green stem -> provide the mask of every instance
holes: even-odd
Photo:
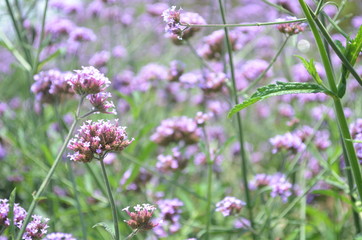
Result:
[[[12,22],[14,28],[19,42],[20,42],[21,47],[26,57],[27,62],[30,64],[32,63],[31,58],[30,52],[29,51],[26,47],[24,43],[26,43],[26,42],[23,38],[19,27],[14,14],[11,6],[9,0],[5,0],[6,2],[7,9],[10,15]],[[19,23],[22,24],[24,23]]]
[[[258,23],[249,23],[231,24],[225,24],[227,23],[221,24],[181,24],[182,26],[189,27],[215,27],[219,28],[234,27],[246,27],[261,26],[265,26],[282,24],[287,23],[302,22],[306,21],[306,18],[301,18],[299,19],[284,21],[264,22]]]
[[[210,156],[210,148],[206,130],[204,125],[202,128],[205,140],[206,150],[207,170],[207,204],[206,211],[207,215],[206,230],[206,240],[210,239],[209,238],[209,236],[211,221],[211,207],[212,187],[212,180],[213,168],[212,170],[213,165],[213,161]]]
[[[39,57],[42,49],[43,49],[42,45],[44,38],[44,33],[45,23],[48,6],[48,4],[49,0],[46,0],[45,3],[44,10],[41,27],[40,38],[39,44],[34,61],[32,72],[33,75],[37,73],[38,69]]]
[[[353,181],[353,177],[350,170],[350,165],[348,159],[347,159],[348,157],[346,149],[343,143],[343,142],[342,138],[341,141],[343,149],[343,155],[345,160],[346,168],[345,172],[346,172],[349,189],[349,194],[353,205],[356,205],[356,200],[354,196],[353,195],[353,187],[354,189]],[[361,232],[360,218],[358,213],[355,208],[356,207],[352,207],[352,211],[356,233],[357,234]]]
[[[238,134],[240,146],[242,179],[245,191],[246,203],[248,211],[250,224],[252,229],[254,229],[254,221],[253,216],[252,205],[250,197],[250,193],[247,176],[248,176],[247,162],[244,145],[244,139],[242,125],[242,121],[240,111],[235,115],[237,116]],[[229,58],[230,69],[233,88],[233,95],[236,106],[239,102],[237,94],[235,75],[233,60],[232,50],[229,38],[228,28],[224,27],[226,44]],[[219,0],[219,4],[222,20],[225,26],[226,26],[226,20],[224,8],[222,1],[223,0]],[[253,231],[252,235],[253,239],[257,239],[255,234]]]
[[[73,172],[72,165],[71,161],[67,161],[68,163],[69,172],[69,176],[71,181],[73,190],[74,192],[74,196],[76,204],[76,206],[79,217],[81,223],[82,237],[83,240],[87,240],[87,233],[84,216],[82,211],[80,203],[79,198],[77,187],[74,174]]]
[[[72,136],[75,128],[79,120],[79,115],[81,106],[84,98],[81,98],[79,102],[75,118],[71,126],[68,134],[55,160],[46,177],[43,181],[41,185],[38,190],[33,197],[33,199],[29,208],[27,211],[27,215],[17,236],[16,240],[21,240],[27,226],[38,202],[49,182],[50,182],[53,175],[62,158],[64,152],[68,144],[68,143]]]
[[[354,147],[352,142],[345,140],[351,139],[351,137],[345,115],[344,114],[343,107],[340,98],[333,98],[337,117],[338,124],[340,128],[342,136],[342,141],[344,142],[344,146],[346,147],[348,159],[350,162],[355,183],[356,184],[360,199],[361,199],[362,195],[362,178],[360,166],[356,154]],[[334,78],[332,67],[330,62],[325,48],[321,37],[318,31],[317,27],[308,7],[303,0],[298,0],[301,6],[305,15],[306,15],[309,25],[312,31],[319,50],[326,73],[330,88],[333,92],[337,94],[337,87]]]
[[[120,238],[119,233],[118,218],[117,211],[112,193],[109,182],[105,167],[104,161],[104,158],[103,158],[101,159],[100,159],[102,170],[102,172],[106,186],[108,196],[112,211],[113,220],[114,224],[115,234],[115,240],[119,240]]]
[[[128,240],[134,237],[139,231],[139,229],[135,229],[132,233],[125,238],[125,240]]]

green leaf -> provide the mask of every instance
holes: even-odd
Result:
[[[314,63],[314,61],[312,58],[309,62],[304,58],[300,56],[295,56],[302,60],[301,61],[308,72],[318,84],[322,85],[323,83],[318,73]]]
[[[115,234],[113,228],[109,226],[109,225],[104,222],[100,222],[96,224],[91,228],[100,227],[104,228],[110,235],[111,235],[113,240],[115,240]]]
[[[54,53],[50,55],[45,59],[38,64],[37,68],[37,72],[39,72],[46,63],[59,56],[59,55],[63,55],[65,52],[65,50],[63,49],[58,49],[58,50],[54,52]]]
[[[353,67],[355,65],[357,58],[362,50],[362,26],[360,26],[359,30],[355,38],[348,42],[347,43],[346,49],[345,51],[345,55],[347,59]],[[349,73],[349,72],[348,68],[344,65],[342,67],[342,80],[343,78],[345,79],[348,77]]]
[[[15,233],[14,216],[14,208],[15,204],[16,188],[14,188],[14,189],[11,193],[9,199],[9,210],[10,228],[10,233],[11,239],[15,238]]]
[[[270,84],[266,86],[257,89],[257,92],[240,104],[233,107],[228,114],[228,118],[231,118],[231,116],[243,109],[259,101],[263,100],[272,96],[276,96],[288,94],[307,93],[317,93],[321,92],[334,97],[335,95],[331,92],[320,85],[308,83],[300,83],[282,82],[278,82],[275,84]]]

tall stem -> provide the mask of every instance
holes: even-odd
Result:
[[[68,134],[55,160],[46,177],[43,181],[41,185],[38,190],[34,196],[30,206],[28,210],[27,211],[27,215],[18,234],[16,238],[16,240],[21,240],[27,226],[29,222],[37,204],[39,199],[42,195],[44,191],[51,179],[54,173],[62,158],[64,152],[67,146],[69,141],[73,134],[75,128],[79,120],[79,117],[80,109],[84,99],[84,97],[82,97],[79,102],[76,114],[76,116],[71,126]]]
[[[206,149],[207,169],[207,213],[206,232],[206,238],[204,239],[208,240],[209,238],[209,234],[211,222],[211,206],[212,186],[212,180],[213,168],[212,170],[213,165],[213,161],[210,156],[210,148],[206,130],[204,125],[203,127],[202,127],[205,140]]]
[[[340,128],[343,143],[346,149],[347,154],[349,163],[351,167],[355,183],[357,186],[358,193],[361,200],[362,194],[362,176],[360,167],[353,144],[350,140],[351,137],[341,101],[341,99],[336,97],[332,100],[334,100],[335,110],[337,117],[338,124]],[[326,73],[330,88],[332,92],[337,93],[337,87],[334,78],[332,67],[330,62],[325,48],[321,37],[319,33],[314,19],[309,11],[309,9],[304,0],[298,0],[301,6],[305,15],[306,15],[309,25],[312,31],[319,50]]]
[[[247,175],[248,175],[247,162],[244,145],[244,139],[242,125],[242,121],[240,111],[236,115],[237,117],[238,135],[240,146],[241,161],[243,185],[244,185],[246,200],[247,210],[248,208],[249,219],[251,226],[254,229],[254,221],[253,216],[252,205],[250,197],[250,192],[248,184]],[[229,38],[228,29],[226,26],[224,29],[225,33],[225,37],[227,48],[229,59],[230,69],[233,88],[233,95],[235,104],[239,103],[237,92],[235,76],[233,60],[232,50]],[[225,12],[222,0],[219,0],[219,4],[222,20],[225,25],[226,23]],[[253,235],[253,239],[257,239],[254,230],[252,235]]]
[[[104,158],[100,159],[102,170],[102,172],[106,186],[108,196],[112,211],[112,215],[114,224],[115,234],[115,240],[119,240],[120,239],[119,234],[118,217],[116,208],[114,200],[110,186],[108,178],[106,171],[104,162]]]

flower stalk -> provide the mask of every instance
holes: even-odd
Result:
[[[28,213],[16,238],[16,240],[21,240],[24,233],[27,225],[30,221],[33,213],[37,204],[45,189],[51,180],[52,176],[54,175],[55,171],[61,160],[64,152],[72,136],[76,126],[80,119],[79,117],[80,111],[84,98],[83,96],[79,101],[78,105],[75,118],[70,128],[67,136],[54,162],[47,175],[33,197],[33,199],[28,210],[27,211]]]
[[[247,162],[244,145],[244,138],[242,125],[242,121],[240,111],[236,115],[237,117],[238,135],[240,146],[241,162],[241,166],[243,185],[245,190],[246,204],[248,211],[249,219],[251,228],[254,229],[254,223],[252,205],[250,195],[250,191],[249,189],[247,176],[248,176]],[[233,59],[232,50],[229,38],[229,32],[227,27],[224,27],[226,44],[227,46],[227,50],[229,58],[230,69],[233,89],[233,96],[236,106],[239,102],[237,92],[234,67]],[[226,24],[226,20],[224,8],[222,0],[219,0],[219,6],[222,19],[224,25]],[[252,235],[253,239],[257,239],[255,234],[253,231]]]

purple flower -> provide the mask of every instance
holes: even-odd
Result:
[[[123,46],[119,45],[117,46],[115,46],[112,50],[112,56],[116,58],[122,58],[126,56],[127,56],[127,51]]]
[[[69,35],[74,29],[76,27],[74,23],[68,19],[56,18],[46,24],[45,29],[46,33],[50,34],[51,35],[53,39],[55,39],[62,36],[69,36]]]
[[[176,82],[179,81],[180,76],[183,74],[185,68],[185,64],[179,61],[175,60],[170,62],[170,67],[168,73],[168,77],[167,79],[172,82]]]
[[[270,180],[270,185],[272,189],[270,196],[274,198],[278,196],[281,197],[281,198],[283,202],[287,202],[288,198],[288,197],[292,195],[292,184],[286,180],[285,176],[282,174],[278,173],[274,175],[273,174],[271,181]]]
[[[181,10],[183,9],[176,10],[176,6],[172,6],[171,8],[164,10],[161,16],[162,16],[164,21],[167,24],[165,28],[166,33],[178,36],[179,39],[182,39],[181,34],[182,34],[182,30],[186,27],[182,27],[180,24],[180,18]]]
[[[181,215],[182,211],[180,208],[184,205],[183,202],[176,198],[174,199],[162,199],[157,202],[158,206],[158,209],[160,209],[160,214],[159,218],[161,223],[154,229],[154,231],[158,237],[166,237],[179,231],[181,227],[181,224],[179,223],[180,219],[180,213]]]
[[[251,224],[249,220],[245,218],[238,218],[240,219],[236,219],[234,222],[234,228],[241,229],[247,229],[251,227]]]
[[[10,207],[7,199],[0,199],[0,226],[2,225],[6,227],[10,226],[10,220],[8,217],[9,211],[9,207]],[[14,225],[20,229],[25,218],[27,214],[25,210],[16,203],[14,205]]]
[[[277,29],[282,33],[283,33],[290,35],[294,35],[303,32],[305,29],[306,24],[298,22],[295,22],[291,23],[283,23],[276,26]],[[276,20],[278,22],[295,20],[298,18],[294,17],[288,16],[285,18],[280,18]]]
[[[68,78],[68,82],[76,93],[82,96],[90,94],[96,94],[101,92],[105,90],[110,84],[110,82],[108,78],[104,76],[101,72],[95,68],[91,66],[87,67],[82,67],[82,70],[75,70],[76,74],[73,75]]]
[[[132,143],[133,139],[127,141],[127,134],[124,127],[118,126],[118,120],[116,120],[116,124],[111,123],[110,121],[98,120],[97,122],[93,122],[90,120],[84,123],[78,131],[74,138],[69,141],[68,148],[74,152],[74,154],[69,154],[70,159],[74,161],[81,162],[88,162],[92,161],[95,155],[100,159],[104,158],[108,152],[120,152],[130,144]]]
[[[35,240],[42,239],[45,234],[47,233],[47,228],[49,227],[46,223],[50,220],[47,218],[42,218],[41,216],[33,215],[32,218],[33,218],[31,222],[26,226],[26,229],[22,239],[27,240]]]
[[[147,4],[146,9],[147,13],[154,17],[158,17],[159,16],[164,14],[162,13],[168,9],[168,5],[165,3],[157,2],[159,3]]]
[[[72,234],[57,232],[55,233],[51,233],[47,235],[46,236],[43,240],[75,240],[77,239],[73,237]]]
[[[71,73],[67,72],[64,73],[54,69],[52,70],[44,71],[37,74],[34,77],[35,82],[31,85],[31,90],[36,96],[36,101],[44,103],[54,103],[63,100],[66,96],[70,96],[74,94],[72,89],[67,82],[67,78],[71,77],[72,75]]]
[[[127,207],[122,210],[126,212],[131,218],[130,220],[125,221],[132,229],[147,230],[148,230],[152,229],[158,225],[158,223],[153,223],[151,220],[153,214],[156,209],[155,207],[149,204],[142,204],[142,206],[138,204],[138,205],[134,206],[134,212],[130,212],[129,209],[131,207]]]
[[[200,80],[199,87],[206,93],[220,92],[221,91],[224,84],[227,80],[227,79],[226,75],[222,72],[216,72],[218,73],[212,72],[206,72]]]
[[[114,108],[116,108],[115,107],[112,101],[107,101],[108,98],[112,97],[111,93],[107,92],[100,92],[100,93],[88,95],[88,97],[87,97],[92,105],[95,111],[102,113],[112,114],[116,115],[117,114],[115,110],[109,111],[109,109]]]
[[[173,172],[179,170],[181,170],[185,168],[187,163],[187,159],[184,158],[178,148],[173,148],[172,151],[172,155],[162,155],[162,154],[157,157],[158,161],[156,164],[156,168],[161,172],[164,173]]]
[[[83,27],[76,27],[70,32],[69,36],[69,40],[73,42],[80,42],[91,41],[95,41],[97,37],[91,29]]]
[[[216,204],[216,209],[214,210],[222,213],[224,217],[240,213],[241,209],[246,205],[246,203],[234,197],[228,196],[221,201]]]
[[[93,66],[97,67],[97,68],[106,66],[107,62],[110,60],[111,54],[107,51],[101,51],[94,54],[89,61],[89,64]]]
[[[191,119],[184,116],[180,117],[175,117],[163,120],[161,123],[161,125],[156,128],[156,132],[151,136],[151,140],[160,145],[165,146],[172,142],[178,142],[182,141],[188,144],[192,144],[197,143],[201,135],[201,131],[198,127],[196,122],[192,119]]]
[[[141,168],[137,177],[130,183],[126,186],[126,190],[131,191],[139,191],[151,180],[152,176],[153,175],[143,168]],[[119,186],[124,186],[126,184],[132,173],[132,171],[131,170],[127,170],[123,175],[119,183],[121,185]]]
[[[273,147],[272,153],[274,154],[282,150],[289,150],[293,152],[294,153],[303,151],[306,147],[301,138],[296,135],[289,132],[283,135],[278,135],[270,139],[270,143],[272,144],[274,148]]]

